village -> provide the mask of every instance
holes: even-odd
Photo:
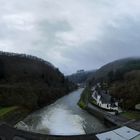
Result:
[[[110,95],[110,91],[106,89],[103,89],[101,85],[101,83],[98,83],[92,87],[91,90],[92,94],[91,92],[90,102],[94,105],[98,106],[100,108],[110,112],[114,112],[116,115],[118,112],[122,112],[121,108],[119,106],[119,101],[115,99],[115,98]]]

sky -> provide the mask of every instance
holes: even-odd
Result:
[[[65,75],[73,73],[80,69],[90,70],[91,69],[96,69],[107,63],[117,59],[134,56],[140,56],[140,0],[26,0],[22,1],[18,0],[0,0],[0,50],[3,51],[30,54],[44,59],[50,62],[54,65],[59,68],[61,72],[65,74]]]

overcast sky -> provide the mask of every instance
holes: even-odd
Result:
[[[140,0],[0,0],[0,50],[5,51],[31,54],[42,58],[49,61],[57,67],[65,74],[70,74],[80,69],[94,69],[98,68],[108,62],[121,58],[133,56],[140,56]]]

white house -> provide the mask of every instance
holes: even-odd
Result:
[[[111,97],[112,96],[108,94],[110,93],[107,93],[103,90],[99,92],[95,90],[94,89],[92,96],[92,98],[96,101],[97,105],[101,107],[102,108],[110,110],[118,111],[118,102],[117,102]]]

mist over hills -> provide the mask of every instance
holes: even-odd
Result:
[[[46,105],[51,103],[60,97],[66,94],[72,90],[74,89],[74,84],[73,84],[67,80],[61,72],[50,63],[39,58],[33,56],[22,54],[0,52],[0,106],[11,106],[15,105],[24,106],[31,109],[35,109]]]
[[[107,64],[106,64],[97,70],[94,76],[96,78],[94,79],[99,79],[99,78],[107,76],[108,72],[113,71],[115,72],[117,69],[120,69],[124,67],[129,63],[131,65],[135,65],[135,63],[139,63],[140,59],[140,57],[128,57],[130,58],[125,58],[114,61]],[[136,68],[134,67],[133,67],[134,69]]]
[[[124,69],[122,68],[128,69],[125,71],[130,71],[134,69],[139,69],[140,57],[128,57],[130,58],[125,58],[117,60],[114,61],[106,64],[99,68],[100,69],[86,71],[78,73],[78,72],[67,76],[67,78],[71,81],[75,83],[85,83],[90,81],[94,78],[95,81],[95,78],[97,82],[99,80],[106,77],[107,78],[108,73],[112,71],[114,72],[118,70],[119,69]]]
[[[69,80],[70,81],[76,84],[81,83],[86,83],[90,77],[92,77],[96,71],[97,70],[91,70],[89,71],[85,71],[78,73],[78,72],[68,76],[67,77]]]

